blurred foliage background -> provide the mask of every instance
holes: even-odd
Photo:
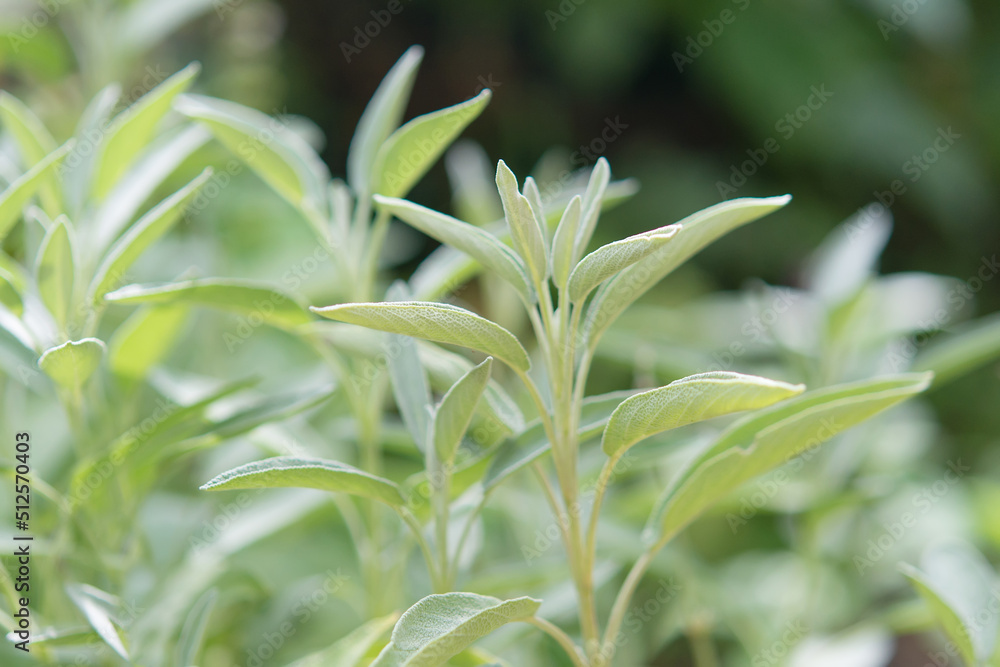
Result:
[[[410,44],[424,44],[426,56],[407,117],[466,99],[485,86],[494,89],[494,101],[464,135],[482,145],[491,160],[503,157],[518,174],[539,173],[543,194],[570,165],[583,168],[605,155],[618,178],[636,178],[642,187],[633,199],[604,216],[597,235],[602,242],[672,222],[724,198],[792,193],[792,205],[719,241],[665,282],[647,302],[678,308],[720,291],[735,291],[758,283],[801,287],[808,256],[837,225],[874,201],[891,201],[894,229],[881,262],[882,273],[921,271],[967,280],[1000,251],[1000,122],[1000,5],[986,0],[894,0],[667,2],[632,0],[350,2],[233,0],[150,2],[0,0],[0,85],[30,104],[59,138],[70,135],[88,99],[113,80],[140,93],[195,59],[205,68],[195,89],[272,113],[297,115],[335,174],[341,173],[357,119],[382,76]],[[142,280],[164,280],[194,266],[202,275],[231,275],[283,282],[309,247],[308,229],[246,169],[139,267]],[[961,458],[971,464],[975,501],[962,505],[985,552],[995,560],[1000,550],[997,499],[1000,369],[992,363],[929,395],[933,445],[920,451],[934,480],[946,461]],[[338,559],[349,560],[341,535],[327,529],[336,513],[326,510],[288,528],[281,539],[257,545],[240,563],[253,577],[232,574],[234,589],[255,604],[242,608],[231,599],[225,627],[214,627],[215,636],[265,629]],[[250,370],[264,375],[266,386],[282,387],[308,371],[310,356],[287,335],[265,330],[230,355],[222,336],[233,324],[216,314],[201,314],[171,361],[177,367],[230,378]],[[723,528],[694,536],[696,551],[711,562],[740,551],[777,548],[790,530],[779,515],[735,536]],[[177,508],[212,516],[191,487],[254,445],[246,442],[162,480],[181,500],[156,507],[160,524]],[[402,278],[434,247],[430,240],[395,228],[391,262]],[[440,210],[454,211],[443,160],[412,192],[409,199]],[[592,394],[637,382],[635,370],[605,358]],[[228,159],[220,146],[208,145],[162,188],[170,193],[208,162]],[[987,315],[1000,309],[995,271],[962,317]],[[298,288],[317,304],[329,293],[329,267],[321,267]],[[310,624],[288,658],[323,645],[323,625]],[[339,636],[354,625],[336,603],[319,611]],[[310,542],[314,549],[289,550],[296,541]],[[896,665],[923,664],[907,661],[905,644]]]

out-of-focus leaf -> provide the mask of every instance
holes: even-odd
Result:
[[[111,249],[105,257],[97,271],[89,289],[89,302],[93,304],[99,303],[106,294],[122,282],[127,270],[142,254],[149,247],[170,230],[180,217],[185,207],[212,175],[212,170],[207,168],[197,177],[178,191],[165,199],[143,216]]]
[[[519,192],[516,177],[501,159],[497,165],[496,182],[501,198],[506,219],[514,247],[525,263],[534,285],[541,285],[548,277],[548,259],[543,232],[527,198]]]
[[[365,198],[372,193],[371,181],[375,176],[373,171],[377,156],[384,143],[401,122],[423,54],[422,46],[411,46],[385,76],[368,104],[359,121],[349,148],[347,161],[348,181],[359,198]]]
[[[415,118],[397,129],[385,140],[376,157],[374,172],[380,177],[378,183],[372,192],[393,197],[403,197],[434,163],[440,155],[463,130],[470,123],[483,111],[491,96],[491,92],[486,88],[475,97],[459,104]]]
[[[393,630],[390,641],[370,667],[439,667],[478,640],[506,624],[525,620],[533,616],[541,601],[526,597],[503,601],[495,598],[466,593],[448,593],[425,597],[405,612]]]
[[[285,329],[293,329],[300,325],[308,323],[313,319],[303,305],[290,295],[261,284],[233,279],[198,279],[162,285],[128,285],[105,295],[106,301],[122,304],[159,304],[182,303],[210,307],[233,312],[246,316],[252,315],[273,326]]]
[[[427,302],[411,301],[391,303],[351,303],[310,309],[326,318],[388,332],[412,336],[437,342],[457,345],[480,351],[502,360],[515,369],[526,371],[531,367],[527,353],[513,334],[502,327],[465,309],[445,304]]]
[[[109,342],[109,366],[117,376],[137,380],[146,376],[150,369],[162,361],[174,345],[187,319],[189,309],[184,304],[148,307],[136,310],[123,324],[116,329]]]
[[[805,389],[804,385],[793,385],[760,377],[730,372],[708,372],[680,379],[666,386],[632,396],[621,403],[611,416],[604,432],[602,447],[608,456],[619,457],[630,447],[649,436],[688,424],[731,413],[762,408],[800,393]]]
[[[478,227],[502,218],[503,214],[493,178],[492,169],[489,159],[481,146],[470,140],[463,140],[456,143],[445,155],[445,164],[453,192],[452,201],[457,217]]]
[[[536,298],[530,283],[524,263],[511,249],[487,231],[446,215],[404,200],[388,198],[376,195],[375,200],[380,207],[408,224],[442,243],[462,251],[486,266],[512,285],[527,303],[533,303]]]
[[[835,386],[807,393],[754,413],[737,421],[724,431],[717,441],[693,458],[667,489],[651,515],[645,535],[649,541],[670,539],[707,509],[729,494],[740,485],[791,460],[803,452],[816,447],[837,434],[926,389],[931,379],[930,374],[906,374]]]
[[[416,341],[412,337],[389,333],[392,348],[386,351],[387,363],[397,407],[404,422],[419,449],[426,451],[432,401],[427,376],[418,353]],[[402,281],[392,285],[386,294],[389,301],[404,301],[411,298],[407,287]],[[371,332],[366,330],[365,335],[371,338]]]
[[[292,663],[289,667],[362,667],[363,661],[368,654],[395,624],[400,615],[396,613],[387,616],[371,620],[361,626],[329,647],[311,654]]]
[[[70,140],[45,157],[7,187],[0,196],[0,242],[4,239],[21,216],[21,211],[75,144],[74,140]]]
[[[451,463],[470,424],[477,405],[489,380],[492,367],[492,358],[488,357],[485,361],[472,369],[456,382],[445,395],[436,410],[433,420],[433,444],[440,461]]]
[[[681,227],[677,225],[670,225],[629,237],[603,246],[584,257],[575,267],[569,277],[567,285],[570,298],[574,303],[581,303],[593,289],[616,274],[650,255],[676,235]]]
[[[211,588],[197,600],[188,613],[181,630],[176,649],[176,667],[187,667],[198,664],[198,657],[210,616],[219,594],[217,589]]]
[[[149,51],[185,23],[214,8],[220,18],[224,17],[226,10],[230,10],[237,6],[215,0],[174,0],[165,3],[158,0],[142,0],[125,5],[120,14],[118,28],[116,32],[116,43],[132,52]]]
[[[918,354],[914,361],[913,371],[934,371],[934,386],[938,387],[1000,357],[1000,315],[995,315],[972,322],[957,329],[953,332],[940,335],[940,341],[934,340]]]
[[[36,272],[39,294],[46,307],[60,326],[65,328],[73,295],[75,268],[73,248],[67,223],[61,220],[51,227],[42,242],[36,264]]]
[[[5,128],[12,134],[17,143],[22,156],[25,168],[30,168],[42,161],[49,154],[56,150],[57,145],[54,139],[42,122],[30,109],[19,100],[5,91],[0,91],[0,120]],[[62,213],[61,197],[58,182],[50,171],[42,182],[39,192],[43,207],[50,217],[54,217]]]
[[[84,614],[89,623],[109,647],[125,660],[129,660],[129,653],[109,612],[101,601],[108,595],[91,586],[84,584],[69,584],[66,589],[70,598]]]
[[[728,232],[784,206],[791,200],[788,195],[763,199],[747,198],[729,200],[700,211],[680,221],[681,230],[672,241],[644,259],[618,274],[599,289],[588,308],[582,330],[590,347],[594,347],[607,327],[632,303],[673,270],[710,243]]]
[[[86,338],[76,341],[70,341],[48,349],[41,356],[38,361],[38,366],[59,385],[70,390],[77,390],[86,382],[97,369],[105,352],[105,343],[95,338]]]
[[[310,459],[291,457],[277,457],[240,466],[217,476],[202,486],[202,490],[247,489],[288,487],[307,488],[346,493],[380,501],[394,507],[403,506],[404,499],[398,486],[390,481],[338,462],[319,459]]]
[[[161,83],[116,117],[103,141],[97,161],[92,188],[94,195],[99,199],[103,199],[129,168],[136,157],[148,144],[158,124],[170,109],[174,98],[188,87],[200,71],[200,65],[192,63]]]
[[[20,317],[23,313],[23,300],[19,290],[16,286],[16,278],[1,267],[0,270],[0,304],[9,309],[15,316]]]
[[[602,201],[611,177],[610,167],[606,158],[600,157],[597,161],[591,173],[587,187],[583,197],[581,217],[574,242],[573,259],[574,264],[583,255],[594,233],[602,206]]]
[[[890,214],[883,209],[876,213],[871,207],[866,207],[831,232],[813,255],[807,277],[807,285],[820,299],[830,307],[838,305],[855,295],[869,278],[876,273],[878,260],[887,243],[892,230],[892,219]]]

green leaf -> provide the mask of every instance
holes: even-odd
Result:
[[[198,95],[183,95],[173,104],[179,112],[206,125],[223,145],[250,167],[259,177],[295,207],[306,210],[309,223],[316,223],[309,212],[324,212],[326,208],[326,190],[330,176],[328,169],[312,148],[279,120],[261,112],[236,103]],[[325,237],[326,231],[320,230]]]
[[[206,490],[274,488],[307,488],[346,493],[380,501],[394,507],[403,506],[404,499],[398,486],[392,482],[339,462],[319,459],[288,457],[277,457],[247,464],[218,475],[200,488]]]
[[[596,163],[591,173],[583,199],[581,219],[574,242],[573,259],[574,263],[582,257],[593,235],[603,204],[603,199],[609,183],[611,174],[608,161],[601,156]]]
[[[187,667],[198,664],[198,657],[204,638],[209,619],[219,594],[217,589],[213,588],[207,591],[197,600],[188,613],[181,630],[176,649],[176,667]]]
[[[425,597],[405,612],[393,630],[390,641],[370,667],[439,667],[478,640],[506,624],[532,618],[539,606],[541,601],[526,597],[503,601],[495,598],[468,593],[448,593]]]
[[[490,99],[492,93],[485,88],[476,97],[456,105],[415,118],[399,128],[388,137],[377,154],[375,172],[379,179],[373,193],[394,197],[403,197],[434,163],[440,155],[463,130],[470,123],[481,113]]]
[[[538,419],[528,424],[524,431],[508,440],[493,459],[484,477],[484,490],[488,492],[515,473],[550,452],[551,446],[542,423]],[[588,397],[583,401],[578,435],[579,442],[583,443],[602,432],[606,427],[609,418],[622,401],[633,395],[634,391],[626,390]]]
[[[388,367],[397,408],[415,443],[421,451],[427,451],[427,441],[432,401],[427,375],[421,362],[416,342],[412,337],[395,334],[390,334],[390,342],[396,349],[387,349]],[[407,300],[410,296],[407,286],[399,280],[391,286],[387,293],[387,300],[398,302]],[[368,338],[372,338],[371,331],[361,330]]]
[[[593,289],[616,274],[650,255],[681,231],[679,225],[670,225],[636,235],[602,246],[582,259],[576,266],[569,277],[567,285],[571,301],[578,304],[586,299]]]
[[[121,304],[158,304],[181,303],[211,307],[257,318],[273,326],[290,330],[313,320],[303,305],[290,295],[258,283],[233,279],[198,279],[162,285],[128,285],[105,295],[105,301]]]
[[[651,516],[645,538],[667,541],[703,512],[745,482],[778,467],[831,438],[835,435],[926,389],[931,379],[930,374],[905,374],[834,386],[807,393],[754,413],[737,421],[724,431],[717,441],[694,458],[667,489]]]
[[[158,124],[170,109],[175,97],[189,87],[200,70],[200,65],[192,63],[161,83],[114,119],[104,141],[97,161],[92,190],[97,199],[103,199],[128,169],[137,155],[150,141]]]
[[[395,199],[375,195],[374,200],[379,207],[415,228],[442,243],[464,252],[496,273],[513,286],[527,303],[533,303],[537,298],[530,284],[525,264],[509,247],[487,231],[433,210],[401,199]]]
[[[547,253],[542,229],[527,198],[518,191],[516,176],[501,159],[497,165],[496,182],[514,247],[526,264],[534,285],[540,285],[546,280],[548,273]]]
[[[46,180],[55,168],[75,145],[74,141],[70,140],[48,155],[7,187],[0,196],[0,241],[4,240],[15,223],[20,219],[23,208]]]
[[[599,289],[588,308],[582,329],[589,347],[595,347],[602,334],[627,307],[677,267],[713,241],[732,230],[761,217],[787,204],[790,200],[790,195],[763,199],[745,198],[726,201],[698,212],[680,221],[681,230],[672,241],[644,259],[618,274]]]
[[[206,143],[212,136],[207,129],[200,126],[188,125],[166,133],[154,140],[102,202],[92,218],[92,229],[88,229],[89,248],[94,255],[100,256],[105,250],[128,226],[139,209],[162,183],[195,151]]]
[[[602,446],[608,456],[618,457],[639,441],[656,434],[685,425],[740,411],[759,409],[801,393],[805,389],[804,385],[793,385],[760,377],[730,372],[707,372],[683,378],[662,387],[632,396],[621,403],[611,416],[604,432]]]
[[[20,291],[17,286],[17,278],[1,267],[0,268],[0,304],[9,309],[15,316],[20,317],[23,313],[23,300]]]
[[[514,335],[502,327],[465,309],[445,304],[415,301],[391,303],[359,303],[335,305],[323,308],[310,308],[314,312],[326,318],[375,329],[473,349],[498,358],[519,371],[527,371],[530,367],[530,361],[526,352]]]
[[[103,297],[122,283],[128,269],[142,254],[149,247],[170,230],[180,218],[185,207],[211,177],[212,169],[207,167],[201,174],[179,190],[155,206],[147,213],[115,244],[104,258],[96,273],[89,289],[88,302],[92,304],[100,303]]]
[[[523,189],[523,194],[528,201],[537,224],[542,233],[546,253],[550,252],[548,245],[549,241],[548,235],[549,228],[544,205],[540,191],[534,178],[530,176],[525,178]]]
[[[88,622],[109,647],[125,660],[129,660],[129,654],[106,606],[106,600],[109,596],[102,591],[86,584],[69,584],[66,589],[69,596],[74,603],[84,614]]]
[[[57,148],[55,140],[41,121],[30,109],[19,100],[5,91],[0,91],[0,120],[17,142],[26,169],[39,163]],[[62,212],[61,196],[57,179],[50,173],[44,179],[39,191],[44,210],[53,218]]]
[[[46,235],[40,247],[36,265],[36,274],[39,293],[44,304],[61,328],[65,329],[73,294],[75,267],[72,244],[67,223],[60,220],[52,226]]]
[[[375,175],[373,171],[377,155],[389,136],[400,125],[424,51],[421,46],[411,46],[385,76],[369,102],[359,121],[349,147],[347,162],[348,181],[359,198],[366,198],[371,192],[371,183]]]
[[[379,641],[394,625],[399,617],[399,612],[369,621],[336,642],[331,646],[309,655],[293,663],[287,667],[362,667],[363,661],[368,654]]]
[[[952,332],[941,334],[915,357],[913,371],[934,371],[934,388],[947,383],[975,369],[1000,357],[1000,315],[994,315],[968,323]]]
[[[570,201],[563,213],[555,232],[552,244],[551,257],[553,281],[557,288],[562,289],[566,286],[570,273],[574,266],[574,260],[573,253],[575,240],[581,216],[582,202],[580,195],[575,195]]]
[[[997,641],[1000,624],[993,609],[998,581],[990,563],[972,545],[958,541],[946,541],[928,549],[922,556],[920,569],[901,563],[899,568],[924,599],[952,642],[958,647],[967,665],[994,665],[991,659],[1000,648]]]
[[[445,395],[435,412],[432,424],[434,447],[440,461],[445,462],[452,461],[470,424],[477,405],[489,381],[492,367],[492,358],[488,357],[485,361],[473,368],[455,383]]]
[[[78,341],[70,341],[48,349],[42,354],[38,361],[38,366],[51,378],[62,387],[75,391],[84,385],[98,367],[104,354],[106,344],[95,338],[85,338]]]
[[[109,365],[113,373],[119,377],[137,380],[144,378],[152,368],[161,362],[173,347],[187,320],[189,309],[183,304],[138,308],[125,322],[116,329],[109,342]]]

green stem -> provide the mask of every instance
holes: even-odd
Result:
[[[450,500],[451,470],[449,465],[443,464],[434,455],[435,463],[432,475],[432,486],[436,508],[435,516],[436,543],[438,554],[438,565],[441,589],[434,592],[442,593],[449,591],[452,587],[452,581],[448,548],[448,526],[450,515]]]
[[[423,533],[422,527],[419,522],[409,510],[405,508],[398,508],[397,512],[411,530],[422,553],[431,581],[433,590],[437,591],[442,588],[441,580],[436,568],[434,555]]]
[[[602,656],[609,665],[614,653],[616,636],[620,629],[628,610],[628,606],[638,586],[659,550],[664,546],[665,541],[661,540],[650,549],[643,553],[633,566],[615,599],[604,634]]]
[[[579,649],[568,635],[559,628],[550,622],[542,618],[536,616],[529,618],[525,621],[546,633],[556,641],[563,649],[571,660],[575,667],[586,667],[587,663],[585,659],[581,654]]]

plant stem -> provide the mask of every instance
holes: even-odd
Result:
[[[633,566],[617,595],[610,614],[603,641],[602,653],[606,654],[606,658],[609,664],[614,652],[614,640],[623,622],[631,600],[638,586],[657,553],[665,543],[661,541],[652,548],[643,553]]]
[[[432,582],[432,588],[436,591],[442,588],[440,577],[437,570],[433,553],[423,534],[422,527],[419,522],[409,510],[404,507],[397,509],[397,512],[411,530],[422,553]]]
[[[554,639],[563,649],[569,657],[575,667],[586,667],[587,663],[572,639],[562,630],[550,622],[537,616],[526,619],[526,622],[540,629]]]

